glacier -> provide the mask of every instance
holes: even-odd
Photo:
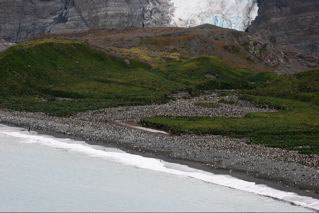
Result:
[[[173,7],[173,11],[171,14],[171,25],[178,27],[192,27],[203,24],[210,24],[225,28],[233,29],[241,31],[245,31],[247,28],[258,15],[258,5],[257,0],[170,0],[171,6]]]

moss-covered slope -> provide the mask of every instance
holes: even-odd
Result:
[[[90,110],[114,106],[144,104],[167,101],[170,94],[179,90],[188,90],[192,92],[205,89],[226,88],[249,88],[268,79],[270,74],[257,73],[247,70],[235,69],[223,63],[220,59],[211,57],[203,57],[182,62],[173,61],[153,67],[135,60],[126,60],[121,58],[110,56],[87,45],[78,41],[45,39],[32,41],[12,47],[0,54],[0,106],[11,109],[17,110],[38,111],[52,114],[65,115],[80,111]]]

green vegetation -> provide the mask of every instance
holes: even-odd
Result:
[[[154,67],[138,61],[121,59],[106,54],[78,41],[62,40],[52,40],[48,39],[32,41],[12,47],[0,54],[0,107],[22,111],[44,112],[54,115],[69,115],[75,112],[91,110],[102,108],[126,105],[141,105],[167,101],[170,94],[180,90],[187,90],[194,94],[199,94],[200,90],[215,89],[242,88],[253,88],[270,78],[270,73],[256,73],[249,70],[232,69],[223,63],[220,59],[206,57],[183,61],[171,59],[169,63]]]
[[[211,90],[222,89],[251,89],[256,88],[261,85],[273,78],[274,74],[267,72],[256,72],[246,69],[240,69],[231,67],[225,64],[221,59],[214,57],[201,57],[193,59],[182,62],[174,62],[168,63],[161,67],[159,70],[165,77],[171,81],[181,83],[184,87],[184,89],[195,91]]]
[[[319,154],[319,104],[318,100],[319,84],[319,70],[288,76],[280,76],[266,84],[250,91],[242,91],[241,98],[253,102],[257,105],[265,107],[272,107],[281,111],[274,113],[251,113],[242,118],[218,118],[198,117],[194,118],[188,117],[158,117],[148,118],[143,121],[144,125],[160,128],[176,133],[214,134],[239,137],[246,137],[251,138],[251,143],[259,144],[263,144],[267,146],[299,151],[300,153],[311,154]]]
[[[282,98],[288,98],[311,103],[315,105],[319,105],[319,70],[313,70],[311,71],[305,72],[293,75],[287,75],[278,77],[274,80],[265,85],[258,88],[250,93],[259,96],[270,96]]]
[[[92,49],[86,45],[78,42],[64,41],[53,41],[49,40],[29,43],[10,48],[5,52],[0,55],[0,106],[16,110],[39,111],[57,115],[67,115],[74,112],[97,109],[99,108],[124,105],[149,104],[155,102],[159,102],[165,99],[168,94],[178,88],[174,83],[164,78],[158,73],[152,71],[150,66],[136,61],[131,61],[128,63],[121,59],[105,55],[104,53]]]
[[[253,102],[257,105],[264,107],[270,107],[280,110],[275,113],[251,113],[242,118],[174,117],[156,117],[144,119],[143,123],[147,126],[163,128],[177,133],[216,134],[240,137],[248,137],[252,143],[288,149],[310,154],[319,154],[319,70],[288,76],[280,76],[267,72],[255,72],[248,69],[234,68],[224,63],[221,59],[214,57],[201,57],[188,60],[173,52],[157,56],[153,58],[148,56],[143,49],[132,49],[126,50],[138,55],[145,55],[145,61],[150,62],[153,66],[134,60],[127,60],[108,55],[81,42],[68,40],[47,40],[32,41],[12,47],[0,54],[0,107],[14,110],[25,111],[43,112],[53,115],[66,116],[77,112],[117,106],[138,105],[165,102],[170,99],[170,95],[178,91],[187,91],[193,95],[197,95],[206,90],[221,90],[224,95],[228,94],[228,90],[239,90],[240,98]],[[198,106],[213,108],[218,107],[218,103],[198,103]],[[220,103],[234,104],[226,100]]]

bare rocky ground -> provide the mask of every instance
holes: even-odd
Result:
[[[264,147],[264,146],[248,144],[249,140],[244,138],[240,139],[213,135],[206,136],[188,135],[169,135],[145,131],[128,127],[119,123],[137,123],[144,117],[157,115],[194,116],[242,116],[251,112],[267,112],[275,110],[258,108],[247,102],[238,100],[236,96],[219,97],[215,94],[187,99],[179,97],[174,101],[160,105],[124,107],[113,108],[96,111],[81,113],[69,118],[51,117],[41,113],[13,112],[5,110],[0,110],[0,123],[26,127],[50,134],[63,134],[67,137],[74,137],[90,143],[108,146],[114,146],[148,155],[163,157],[173,160],[183,160],[200,163],[214,169],[225,169],[229,171],[237,171],[246,173],[251,176],[270,180],[294,187],[319,192],[319,156],[309,156],[300,154],[296,152]],[[204,103],[218,103],[214,108],[206,108]]]
[[[251,112],[271,112],[275,110],[257,108],[253,105],[247,102],[239,100],[237,97],[232,95],[221,97],[216,94],[202,96],[193,98],[189,98],[187,94],[180,93],[175,96],[176,101],[172,101],[166,104],[157,105],[139,106],[121,107],[105,109],[99,111],[80,113],[76,117],[82,120],[93,120],[97,122],[117,121],[121,121],[137,123],[146,117],[159,116],[207,116],[214,117],[218,116],[229,117],[240,117]],[[205,104],[213,104],[213,107],[205,106]]]

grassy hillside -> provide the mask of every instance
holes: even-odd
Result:
[[[251,92],[251,94],[261,96],[272,96],[282,98],[286,98],[298,100],[311,103],[315,105],[319,105],[319,70],[313,70],[311,71],[305,72],[293,75],[288,75],[282,76],[262,86]]]
[[[272,77],[270,73],[256,73],[249,70],[235,69],[224,64],[219,58],[205,57],[183,61],[174,61],[155,67],[133,60],[127,60],[107,55],[90,47],[86,44],[77,41],[65,40],[53,40],[47,39],[34,41],[12,47],[0,54],[0,107],[9,109],[44,112],[56,115],[68,115],[76,112],[123,105],[138,105],[167,101],[169,95],[179,90],[188,90],[195,93],[203,90],[221,88],[253,88]]]
[[[252,143],[268,145],[267,146],[296,150],[302,153],[311,154],[319,154],[319,104],[318,100],[319,94],[319,71],[316,70],[289,76],[281,76],[270,82],[250,91],[245,91],[241,98],[251,101],[260,106],[270,106],[281,110],[276,113],[252,113],[242,118],[231,118],[183,117],[158,117],[148,118],[144,120],[143,125],[161,128],[177,133],[213,134],[251,138]]]
[[[216,57],[200,57],[198,58],[192,59],[182,62],[173,62],[169,63],[161,69],[166,78],[172,81],[179,82],[188,87],[198,90],[226,89],[251,89],[256,88],[266,82],[275,77],[275,75],[269,72],[255,72],[248,69],[243,69],[231,67],[224,63],[224,61]]]
[[[12,47],[0,53],[0,107],[14,110],[44,112],[53,115],[66,116],[77,112],[117,106],[134,105],[141,105],[168,101],[173,93],[186,90],[193,94],[198,94],[206,90],[225,89],[237,89],[242,92],[241,98],[254,102],[261,106],[271,106],[281,110],[276,113],[252,113],[243,118],[230,118],[182,117],[160,117],[148,118],[144,120],[144,125],[167,129],[176,133],[217,134],[251,138],[252,143],[295,150],[310,154],[319,154],[319,70],[288,76],[277,76],[268,72],[256,72],[246,69],[233,67],[216,57],[201,57],[190,59],[171,58],[152,66],[133,59],[128,60],[108,55],[91,47],[87,44],[76,41],[43,39],[29,42]]]

